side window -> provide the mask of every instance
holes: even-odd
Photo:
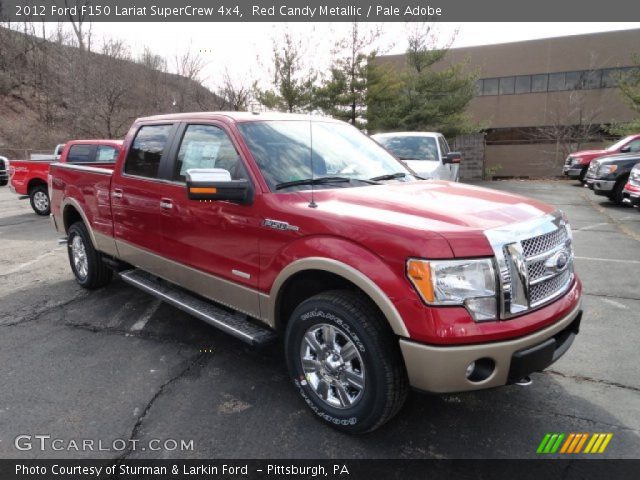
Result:
[[[450,150],[445,138],[439,135],[438,140],[439,144],[442,155],[443,156],[450,152]]]
[[[193,124],[187,126],[178,153],[173,178],[179,181],[185,181],[187,170],[197,168],[220,168],[229,171],[232,179],[247,179],[246,174],[238,153],[227,135],[221,128],[211,125],[197,125]]]
[[[74,145],[71,146],[67,155],[67,163],[87,163],[92,161],[91,155],[92,151],[92,146],[88,145]]]
[[[630,149],[630,152],[639,152],[640,150],[640,139],[638,139],[630,142],[628,145]]]
[[[126,174],[152,178],[157,178],[161,159],[168,140],[168,136],[173,125],[148,125],[141,127],[132,143],[127,156],[124,170]]]
[[[97,149],[96,162],[104,162],[106,163],[111,162],[115,162],[119,152],[117,148],[110,146],[99,145]]]

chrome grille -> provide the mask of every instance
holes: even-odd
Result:
[[[568,236],[567,233],[566,228],[563,227],[555,231],[528,239],[522,241],[523,252],[526,257],[533,257],[545,252],[565,242]]]
[[[531,286],[530,293],[530,302],[532,307],[545,302],[552,298],[564,289],[572,277],[572,271],[566,270],[561,274],[541,283]]]
[[[506,319],[519,315],[553,300],[558,297],[570,287],[574,278],[572,240],[570,230],[560,212],[557,211],[550,215],[530,221],[484,232],[491,244],[495,254],[499,270],[501,308],[499,317]]]

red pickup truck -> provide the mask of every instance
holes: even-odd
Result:
[[[603,156],[607,156],[624,153],[631,153],[640,152],[640,134],[634,134],[626,137],[616,142],[604,150],[586,150],[574,152],[567,156],[563,169],[564,175],[570,178],[577,179],[584,184],[585,178],[591,161]]]
[[[113,170],[61,163],[51,165],[52,222],[67,241],[71,268],[79,285],[91,289],[107,285],[114,271],[129,283],[251,344],[263,344],[281,336],[291,379],[303,400],[320,419],[347,432],[373,431],[397,413],[404,401],[409,387],[430,392],[459,392],[516,383],[556,361],[570,347],[581,321],[581,284],[574,272],[571,228],[564,214],[554,207],[519,196],[451,182],[421,180],[378,144],[353,127],[331,119],[295,115],[239,113],[197,113],[139,118],[132,126]]]
[[[56,160],[11,160],[9,168],[10,188],[16,194],[29,197],[33,210],[39,215],[50,215],[50,209],[49,194],[47,188],[47,180],[50,164]],[[108,168],[112,168],[122,145],[122,140],[74,140],[65,144],[58,162],[76,164],[88,164]]]

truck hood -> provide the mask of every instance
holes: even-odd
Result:
[[[609,152],[606,150],[583,150],[585,151],[581,151],[575,152],[570,154],[570,156],[574,158],[591,157],[609,154],[613,152]]]
[[[396,242],[408,245],[424,242],[437,242],[436,238],[445,241],[449,254],[461,258],[494,255],[484,232],[489,229],[507,226],[541,217],[556,210],[552,206],[520,196],[468,185],[451,182],[431,180],[427,181],[399,182],[384,185],[346,188],[336,188],[314,191],[316,207],[311,214],[313,219],[318,222],[319,229],[366,244],[385,237],[387,244]],[[287,200],[292,204],[292,219],[296,221],[301,217],[309,219],[310,191],[302,191]],[[436,248],[429,248],[429,256],[436,250],[443,252],[441,248]],[[442,256],[431,258],[446,258]]]

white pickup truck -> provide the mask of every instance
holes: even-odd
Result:
[[[422,178],[457,182],[459,178],[459,165],[462,155],[458,152],[451,152],[448,143],[442,134],[434,132],[392,132],[371,135],[371,137],[388,150]]]
[[[65,144],[57,144],[52,154],[40,154],[34,153],[29,155],[29,159],[38,161],[51,160],[59,160],[63,151]]]

